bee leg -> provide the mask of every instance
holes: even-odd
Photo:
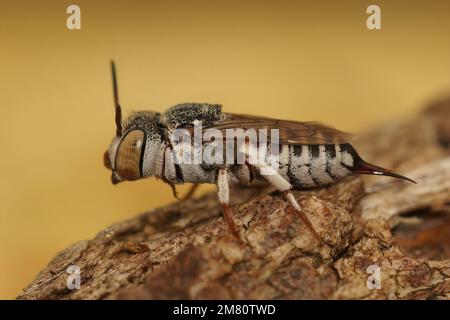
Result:
[[[300,217],[316,239],[320,242],[322,242],[322,240],[314,228],[309,220],[304,214],[302,211],[300,206],[297,201],[293,195],[291,190],[287,190],[283,192],[287,201],[288,201],[290,205],[294,208],[296,212],[298,212]]]
[[[191,186],[190,187],[188,191],[181,199],[183,201],[190,199],[198,188],[199,186],[199,184],[194,184]]]
[[[240,240],[239,232],[233,218],[232,210],[229,204],[229,192],[228,177],[228,173],[226,168],[218,168],[217,183],[218,197],[222,208],[224,216],[224,218],[229,230],[234,236]]]
[[[255,166],[259,171],[262,176],[273,186],[279,191],[283,193],[286,199],[293,209],[297,212],[304,223],[318,241],[322,243],[322,240],[313,227],[309,220],[304,214],[300,206],[291,191],[293,187],[289,182],[285,179],[275,170],[266,164],[258,165]]]
[[[170,186],[174,197],[178,200],[180,200],[180,197],[179,199],[178,194],[176,188],[174,184],[164,177],[160,179],[162,180],[162,181]]]

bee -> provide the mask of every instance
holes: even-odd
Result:
[[[171,186],[176,197],[175,184],[194,183],[193,187],[185,198],[191,196],[199,183],[216,184],[220,204],[230,232],[239,238],[239,230],[234,221],[229,199],[229,189],[232,184],[250,185],[255,181],[264,181],[275,187],[284,197],[317,239],[321,240],[292,194],[292,189],[318,188],[331,184],[351,174],[367,174],[389,176],[415,182],[393,171],[370,164],[361,158],[350,143],[351,135],[316,122],[301,122],[222,112],[222,106],[217,104],[193,103],[179,104],[162,113],[150,111],[140,111],[131,113],[126,120],[122,122],[122,111],[119,101],[117,80],[115,63],[111,60],[111,67],[115,113],[116,134],[104,156],[104,165],[112,172],[111,179],[113,184],[125,181],[132,181],[154,176]],[[228,163],[180,163],[175,160],[174,143],[170,136],[177,130],[184,129],[192,133],[194,125],[201,123],[202,133],[212,129],[226,136],[227,130],[231,129],[277,131],[278,137],[277,145],[267,141],[252,146],[245,140],[243,149],[236,150],[232,159],[237,160],[237,152],[245,161]],[[259,162],[250,162],[249,158],[252,153],[274,148],[278,150],[278,166],[272,170],[271,158],[265,157]],[[200,142],[199,149],[204,150],[212,141]]]

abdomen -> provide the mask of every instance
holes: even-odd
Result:
[[[280,163],[283,164],[283,158],[285,163],[280,168],[281,173],[288,178],[291,184],[296,188],[308,188],[325,186],[334,182],[352,173],[351,168],[353,168],[355,161],[358,157],[356,152],[350,144],[329,144],[325,145],[286,145],[282,147],[282,152],[280,156]]]

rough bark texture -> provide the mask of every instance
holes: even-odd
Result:
[[[360,137],[356,146],[362,156],[373,163],[397,170],[417,181],[417,185],[385,177],[350,177],[333,186],[311,191],[296,191],[295,196],[325,243],[319,243],[285,202],[280,194],[263,188],[240,188],[233,196],[237,203],[233,206],[237,223],[241,226],[243,243],[238,242],[226,230],[214,192],[199,198],[153,210],[103,230],[92,240],[78,242],[57,255],[26,289],[18,296],[22,299],[259,299],[449,299],[450,293],[450,99],[436,103],[415,118],[385,124]],[[65,269],[75,263],[81,270],[81,289],[69,290],[66,285],[68,275]],[[366,271],[371,264],[380,267],[381,289],[369,289],[366,282],[371,274]]]

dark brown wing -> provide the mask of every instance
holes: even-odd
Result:
[[[226,129],[242,129],[246,130],[251,128],[256,130],[261,129],[266,129],[270,136],[270,129],[278,129],[280,144],[291,144],[289,145],[306,144],[314,145],[321,144],[341,144],[350,142],[352,135],[324,125],[316,122],[300,122],[288,120],[283,120],[247,115],[224,113],[222,119],[213,125],[203,127],[203,131],[213,128],[220,130],[225,138],[226,136]]]

